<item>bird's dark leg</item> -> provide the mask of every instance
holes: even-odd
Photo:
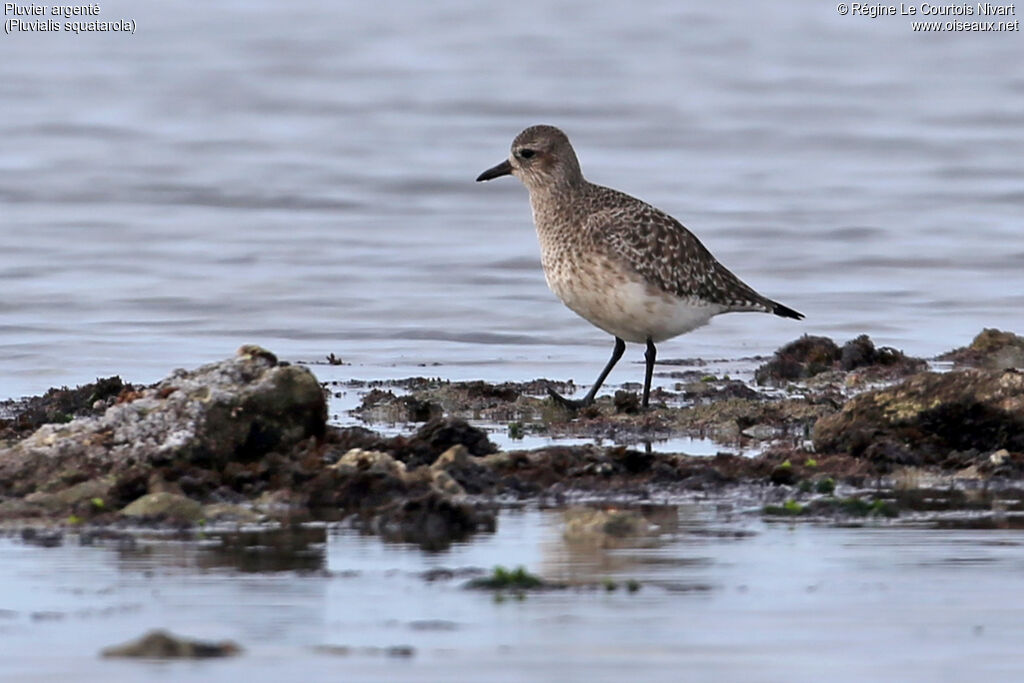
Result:
[[[646,368],[644,386],[642,401],[642,408],[647,409],[649,402],[649,398],[653,371],[656,359],[656,348],[651,338],[648,338],[646,344],[645,361],[646,359]]]
[[[598,391],[609,374],[624,353],[625,347],[625,342],[616,336],[615,343],[611,357],[594,384],[583,399],[577,400],[568,399],[555,392],[549,385],[548,390],[549,395],[557,402],[571,409],[576,409],[586,407],[592,404]]]

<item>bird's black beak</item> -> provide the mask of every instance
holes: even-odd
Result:
[[[504,161],[480,174],[476,179],[477,182],[485,181],[511,174],[512,172],[512,167],[509,161],[506,159]]]

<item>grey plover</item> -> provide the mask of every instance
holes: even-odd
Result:
[[[545,124],[527,128],[514,139],[508,159],[478,175],[478,182],[510,174],[519,178],[528,189],[541,251],[542,266],[548,286],[569,309],[616,338],[612,356],[583,400],[568,400],[549,387],[550,396],[573,409],[589,405],[630,342],[646,344],[646,367],[642,406],[648,407],[657,343],[701,327],[716,315],[730,312],[757,311],[800,320],[805,316],[756,292],[716,260],[693,233],[668,214],[630,195],[586,181],[569,138],[559,129]]]

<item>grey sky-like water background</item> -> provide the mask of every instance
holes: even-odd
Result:
[[[504,158],[513,135],[534,122],[558,125],[570,134],[588,179],[638,195],[681,219],[729,267],[762,292],[807,314],[804,322],[735,314],[660,347],[660,357],[729,359],[766,354],[802,333],[831,335],[841,342],[860,334],[924,357],[964,344],[984,326],[1024,331],[1024,45],[1020,33],[914,33],[908,17],[839,16],[834,3],[536,2],[103,2],[101,19],[134,18],[137,33],[0,35],[0,399],[115,374],[137,383],[230,355],[242,343],[260,343],[288,361],[317,361],[332,352],[349,364],[328,370],[333,378],[373,379],[419,375],[498,381],[548,377],[590,383],[610,351],[610,338],[564,309],[544,285],[525,191],[514,178],[476,185],[476,174]],[[761,574],[760,562],[731,555],[744,541],[702,545],[695,573],[714,590],[669,598],[679,604],[534,602],[506,609],[458,597],[451,639],[401,626],[448,609],[443,595],[371,578],[393,566],[426,562],[415,549],[380,555],[375,540],[328,543],[331,568],[370,564],[367,592],[290,580],[282,591],[259,584],[287,606],[260,630],[268,602],[208,569],[156,572],[158,591],[182,590],[197,611],[160,607],[155,616],[216,637],[235,636],[260,653],[221,669],[160,670],[175,681],[230,671],[257,681],[267,661],[292,660],[301,643],[371,633],[377,646],[408,639],[428,654],[455,650],[453,669],[427,667],[427,676],[522,680],[500,669],[503,653],[541,652],[530,679],[622,680],[623,672],[645,671],[645,680],[673,680],[673,665],[750,680],[803,680],[822,651],[845,664],[832,680],[877,678],[868,653],[901,642],[899,681],[947,670],[926,665],[942,634],[948,671],[986,654],[988,681],[1020,670],[996,655],[1024,633],[1006,614],[997,581],[972,604],[944,602],[895,624],[884,617],[893,591],[928,580],[955,591],[984,584],[990,571],[1019,588],[1024,557],[1012,532],[998,558],[959,562],[955,544],[932,553],[936,535],[892,536],[874,549],[877,531],[796,532],[760,526],[752,542],[780,573],[792,569],[771,554],[788,544],[825,543],[841,586],[834,609],[769,619],[815,581],[810,559],[755,601],[736,597]],[[51,660],[42,644],[88,629],[111,643],[134,635],[153,607],[102,618],[28,619],[58,590],[118,587],[112,602],[150,605],[150,584],[119,568],[95,585],[56,570],[35,572],[6,544],[0,562],[0,597],[42,595],[0,626],[24,653],[18,673],[56,681],[70,660],[103,680],[132,680],[137,671],[94,663],[95,642]],[[339,591],[359,609],[390,587],[429,595],[419,613],[380,602],[381,618],[317,606]],[[739,660],[725,639],[678,649],[671,634],[694,605],[713,634],[735,629]],[[546,522],[531,516],[505,550],[460,549],[482,565],[511,548],[538,554]],[[369,658],[346,661],[365,680],[415,674],[429,655],[412,664]],[[610,383],[639,380],[641,351],[632,347]],[[876,627],[828,630],[854,609]],[[803,656],[793,671],[774,649],[795,643]],[[635,635],[653,623],[665,626],[646,651]],[[459,651],[459,640],[483,624],[490,635]],[[324,662],[311,656],[294,666],[318,677]],[[592,667],[584,653],[600,650],[609,660]],[[56,566],[73,566],[82,559],[69,549]],[[987,548],[984,533],[961,542]],[[624,608],[635,621],[611,619]]]
[[[0,232],[0,394],[10,397],[118,373],[129,381],[153,381],[169,370],[229,355],[240,343],[259,342],[289,360],[316,359],[332,351],[361,371],[431,363],[489,379],[549,376],[589,381],[610,350],[608,337],[565,310],[544,285],[525,191],[513,178],[478,186],[472,179],[506,154],[512,137],[526,125],[546,121],[569,131],[589,179],[639,195],[683,220],[723,262],[759,289],[807,314],[804,324],[753,315],[734,315],[662,347],[662,357],[728,357],[767,353],[802,332],[848,337],[862,333],[920,356],[963,344],[983,326],[1019,328],[1024,319],[1024,242],[1019,224],[1024,198],[1024,49],[1020,34],[915,34],[904,17],[840,17],[833,7],[811,1],[770,9],[758,3],[648,3],[635,11],[600,3],[385,3],[103,3],[103,17],[137,19],[136,35],[13,35],[2,40],[0,192],[4,215]]]

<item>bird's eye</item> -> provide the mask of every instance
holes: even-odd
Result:
[[[528,159],[535,156],[535,151],[531,149],[521,149],[518,155],[522,158]]]

